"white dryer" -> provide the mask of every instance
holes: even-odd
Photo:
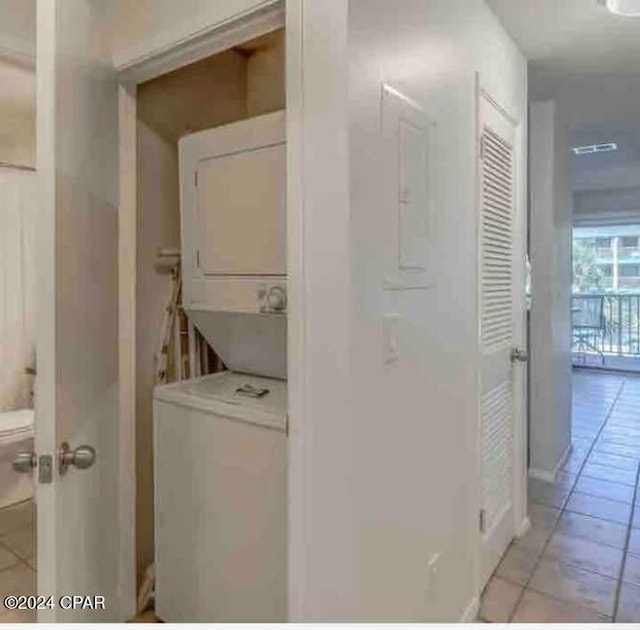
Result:
[[[287,540],[286,462],[287,396],[286,381],[231,372],[223,372],[198,379],[157,387],[154,394],[156,612],[166,622],[277,622],[287,620],[286,550]]]

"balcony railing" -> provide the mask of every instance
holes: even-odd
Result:
[[[640,292],[635,293],[582,293],[573,295],[573,330],[574,352],[582,352],[625,357],[640,357]]]

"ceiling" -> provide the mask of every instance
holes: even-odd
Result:
[[[571,142],[573,147],[606,143],[615,143],[618,147],[616,151],[572,156],[576,172],[589,172],[626,166],[640,163],[640,130],[618,130],[596,126],[577,127],[572,130]]]
[[[0,61],[0,109],[4,111],[9,110],[13,112],[26,112],[35,110],[35,79],[34,72],[30,69],[8,62]]]
[[[553,99],[563,103],[573,125],[612,125],[635,128],[638,124],[638,105],[640,98],[640,18],[627,18],[611,14],[595,0],[486,0],[530,62],[530,100]]]
[[[527,57],[537,66],[556,71],[567,71],[594,74],[612,72],[637,75],[640,56],[640,18],[626,18],[611,14],[595,0],[487,0]]]

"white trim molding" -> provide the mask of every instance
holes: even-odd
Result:
[[[136,108],[136,86],[119,85],[120,198],[118,220],[119,357],[119,435],[120,443],[119,494],[120,525],[119,592],[123,618],[130,618],[136,613],[136,489],[137,485],[136,466],[136,297],[137,286],[136,259],[137,220],[136,215],[137,191]]]
[[[475,596],[468,605],[465,610],[460,620],[460,623],[471,624],[476,622],[478,615],[480,607],[480,596]]]
[[[154,44],[149,48],[140,48],[136,50],[127,50],[121,53],[116,52],[113,56],[114,66],[122,83],[142,83],[220,52],[285,26],[285,9],[283,0],[270,0],[258,8],[235,15],[221,22],[211,24],[186,36],[173,38],[165,37],[166,41]]]
[[[523,537],[531,528],[531,522],[529,517],[527,516],[517,525],[516,532],[516,537],[519,538]]]

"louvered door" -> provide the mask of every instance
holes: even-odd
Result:
[[[479,221],[480,275],[479,279],[480,293],[481,405],[480,439],[481,443],[481,489],[480,526],[483,540],[482,577],[484,582],[489,578],[514,535],[513,500],[513,449],[514,415],[511,357],[514,325],[513,285],[515,192],[514,146],[515,129],[508,119],[482,95],[480,100]]]

